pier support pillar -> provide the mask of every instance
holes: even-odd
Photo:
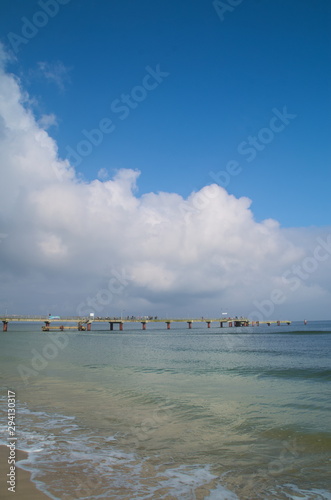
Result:
[[[233,325],[232,321],[230,321],[228,325],[230,327],[234,326]]]
[[[123,331],[123,323],[121,323],[123,322],[119,323],[119,330],[122,331]]]
[[[146,330],[146,322],[141,322],[142,326],[142,330]]]
[[[280,321],[277,321],[277,326],[280,326]]]
[[[256,326],[259,326],[260,324],[260,322],[258,321],[256,321]]]
[[[188,322],[188,328],[191,329],[192,327],[192,321],[188,321],[187,324]]]
[[[113,322],[109,322],[110,327],[110,331],[113,331]]]
[[[166,322],[167,326],[167,330],[171,329],[170,328],[171,322],[167,321],[169,322]]]
[[[205,322],[207,323],[207,328],[211,328],[210,327],[211,322],[209,321]]]
[[[3,321],[3,332],[7,332],[8,330],[8,321],[4,321],[3,319],[2,323]]]
[[[87,323],[87,331],[91,331],[91,328],[92,324],[91,323]]]
[[[224,322],[220,321],[220,328],[223,328],[223,323]]]

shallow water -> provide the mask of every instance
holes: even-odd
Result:
[[[169,332],[161,325],[148,324],[146,332],[125,324],[125,332],[110,331],[94,323],[92,332],[42,333],[39,326],[10,324],[8,333],[0,334],[2,406],[6,411],[6,389],[15,390],[17,399],[18,447],[31,452],[23,467],[31,471],[39,487],[57,499],[85,498],[134,499],[331,499],[330,467],[331,463],[330,387],[331,375],[331,322],[315,322],[303,327],[302,322],[291,326],[223,329],[196,325],[190,330],[174,324]],[[4,411],[0,422],[5,425]]]

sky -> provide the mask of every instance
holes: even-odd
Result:
[[[92,312],[100,316],[154,315],[170,317],[219,317],[224,313],[262,320],[331,319],[330,126],[331,5],[329,1],[288,0],[140,1],[120,0],[2,0],[0,10],[0,314],[37,314],[86,315]]]

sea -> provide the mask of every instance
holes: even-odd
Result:
[[[220,328],[218,324],[193,323],[191,330],[184,323],[172,323],[169,331],[164,323],[148,323],[145,331],[139,323],[125,324],[123,331],[109,331],[109,324],[94,323],[91,331],[42,332],[40,323],[9,323],[8,332],[0,332],[1,444],[8,445],[7,408],[9,390],[15,399],[17,448],[26,451],[29,457],[18,464],[31,473],[32,480],[39,489],[55,500],[91,499],[226,500],[331,500],[331,321],[310,321],[307,325],[295,321],[291,325],[232,328]]]

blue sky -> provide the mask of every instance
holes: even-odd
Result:
[[[248,314],[264,300],[270,300],[272,291],[280,285],[287,299],[275,307],[275,314],[302,316],[308,307],[316,317],[329,318],[331,269],[329,259],[317,259],[321,237],[326,243],[330,230],[330,48],[331,6],[329,1],[241,0],[187,1],[2,0],[0,22],[2,91],[0,133],[3,182],[8,188],[0,204],[0,279],[9,284],[0,295],[0,308],[43,311],[70,312],[105,288],[105,271],[131,277],[123,295],[110,298],[115,309],[158,314],[173,309],[181,315],[198,304],[202,315],[214,314],[220,304],[236,313]],[[284,275],[300,279],[300,288],[285,280]],[[306,269],[307,277],[297,275],[298,265]],[[207,187],[216,182],[219,186],[215,192]],[[51,291],[46,288],[49,279],[53,284]]]
[[[88,179],[93,179],[100,168],[107,168],[111,174],[117,168],[138,168],[142,173],[139,182],[139,193],[165,191],[175,192],[185,196],[211,182],[210,172],[223,171],[230,160],[238,161],[241,166],[241,174],[232,177],[227,189],[236,196],[247,196],[252,199],[255,217],[259,220],[274,217],[285,227],[329,224],[330,204],[329,188],[330,178],[330,17],[331,7],[329,1],[242,1],[232,10],[225,10],[222,21],[221,8],[208,1],[72,1],[59,6],[59,12],[26,43],[17,43],[17,59],[10,69],[21,77],[29,93],[38,98],[38,113],[56,113],[58,125],[49,131],[58,143],[60,156],[67,156],[66,145],[75,148],[84,137],[81,131],[95,129],[103,117],[113,119],[117,129],[103,140],[76,168]],[[154,68],[158,65],[169,75],[155,91],[149,91],[146,98],[122,121],[111,111],[111,102],[141,84],[147,66]],[[238,145],[268,126],[274,108],[281,110],[284,106],[297,118],[260,151],[251,163],[237,151]],[[2,40],[9,49],[8,33],[22,34],[22,16],[31,21],[40,8],[36,1],[2,1],[1,30]],[[55,70],[56,64],[64,65],[58,76],[60,83],[46,78],[38,68],[39,61],[45,62]]]

